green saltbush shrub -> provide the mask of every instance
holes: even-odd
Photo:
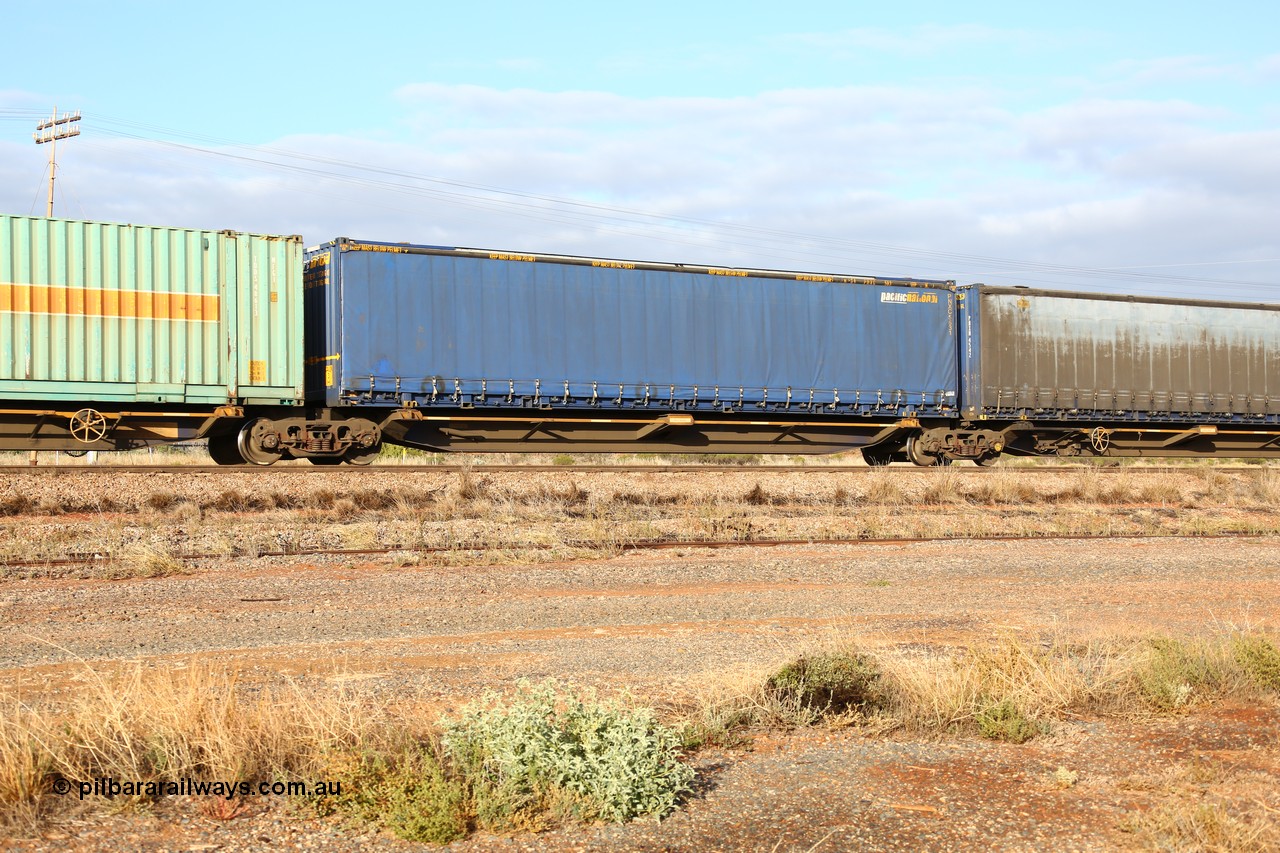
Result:
[[[1159,636],[1148,639],[1148,658],[1136,668],[1135,675],[1139,691],[1149,705],[1156,711],[1167,712],[1178,710],[1190,704],[1203,691],[1210,690],[1224,679],[1219,662],[1214,657],[1206,644],[1192,640],[1172,637]]]
[[[659,722],[651,709],[625,707],[619,703],[599,700],[591,692],[580,695],[561,690],[553,681],[535,686],[522,682],[513,698],[490,693],[463,709],[457,719],[443,721],[443,748],[472,786],[477,824],[498,831],[539,825],[542,813],[580,820],[624,821],[642,815],[663,816],[673,809],[679,795],[687,790],[695,772],[679,760],[680,734]]]
[[[401,745],[397,748],[335,753],[329,757],[326,769],[329,778],[340,783],[341,794],[317,799],[312,805],[319,814],[339,813],[356,822],[384,826],[400,837],[411,841],[446,843],[467,834],[467,806],[465,785],[448,774],[431,749]]]
[[[998,703],[988,706],[977,713],[976,719],[981,737],[1018,744],[1024,743],[1045,732],[1046,727],[1028,719],[1019,707],[1011,700],[1006,699]]]
[[[1234,635],[1231,641],[1232,656],[1237,664],[1257,687],[1266,690],[1280,692],[1280,650],[1267,636],[1257,633]]]
[[[786,664],[768,678],[766,686],[775,698],[798,704],[802,708],[839,713],[877,705],[882,699],[881,672],[874,660],[867,655],[851,652],[826,652],[812,655],[803,655]]]

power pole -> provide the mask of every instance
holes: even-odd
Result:
[[[55,106],[52,118],[37,125],[36,132],[33,136],[36,144],[51,143],[49,163],[49,186],[46,216],[52,217],[54,206],[54,185],[56,174],[56,140],[77,136],[81,133],[78,124],[81,118],[80,112],[66,113],[59,117]]]
[[[81,133],[78,124],[81,118],[80,112],[66,113],[59,117],[55,105],[52,117],[48,120],[38,124],[33,137],[36,144],[50,143],[49,172],[49,185],[46,216],[52,218],[54,207],[54,184],[56,176],[56,140],[77,136]],[[34,466],[38,465],[38,451],[32,450],[29,455],[29,465]]]

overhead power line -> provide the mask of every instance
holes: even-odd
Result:
[[[720,245],[768,251],[779,256],[841,260],[848,251],[919,265],[938,270],[940,276],[963,266],[968,276],[1018,276],[1029,283],[1043,283],[1041,276],[1105,279],[1156,285],[1228,286],[1274,290],[1274,285],[1245,280],[1201,277],[1154,271],[1194,266],[1271,262],[1275,259],[1102,267],[1086,267],[947,251],[784,230],[585,201],[413,172],[408,170],[341,159],[269,146],[257,146],[222,138],[179,131],[108,116],[94,118],[101,135],[129,139],[252,167],[358,187],[368,187],[398,194],[431,198],[450,204],[575,225],[583,225],[620,234],[649,234],[657,228],[663,240],[701,246]]]

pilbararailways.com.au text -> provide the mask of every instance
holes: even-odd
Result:
[[[52,783],[53,792],[61,796],[76,792],[81,800],[90,797],[112,798],[117,797],[218,796],[229,800],[238,797],[263,796],[337,796],[341,794],[341,782],[324,780],[312,782],[300,781],[209,781],[186,778],[175,780],[132,780],[120,781],[113,778],[99,778],[77,781],[59,778]]]

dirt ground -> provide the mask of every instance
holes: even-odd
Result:
[[[801,652],[837,638],[888,651],[965,646],[1012,633],[1022,637],[1127,635],[1280,627],[1280,536],[1226,539],[1134,539],[856,544],[634,552],[590,560],[484,559],[407,564],[402,555],[208,559],[170,576],[102,578],[61,571],[11,571],[0,578],[0,697],[66,697],[104,672],[131,667],[182,668],[196,661],[238,669],[249,683],[289,677],[319,690],[338,685],[393,702],[410,696],[452,710],[483,690],[548,677],[611,691],[625,688],[645,703],[663,705],[737,679],[756,677]],[[1153,719],[1070,719],[1046,736],[1018,746],[969,738],[917,739],[847,729],[757,733],[748,748],[699,752],[696,792],[664,822],[582,827],[514,837],[476,836],[452,845],[461,850],[920,850],[1111,850],[1143,847],[1135,822],[1174,803],[1211,806],[1256,822],[1280,816],[1280,706],[1273,702],[1232,702]],[[31,838],[0,839],[11,849],[257,850],[419,849],[387,835],[363,835],[303,815],[281,798],[265,798],[227,821],[209,817],[192,799],[164,803],[149,812],[71,809]],[[6,535],[34,537],[76,519],[33,512],[5,519]],[[157,523],[178,538],[192,518],[178,513]],[[759,510],[784,516],[795,511],[783,505]],[[243,512],[240,523],[261,526],[262,519]]]

